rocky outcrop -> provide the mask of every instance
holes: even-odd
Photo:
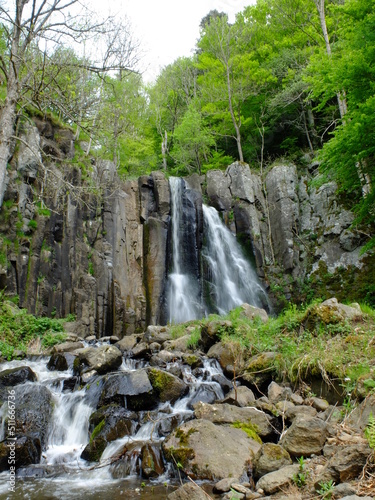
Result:
[[[168,181],[162,171],[124,182],[117,175],[115,165],[108,161],[74,162],[73,132],[35,117],[34,122],[23,127],[19,149],[14,156],[9,173],[9,182],[0,215],[0,233],[5,237],[0,239],[0,285],[9,295],[19,295],[19,305],[36,314],[63,317],[71,313],[77,316],[71,330],[83,337],[93,335],[97,338],[114,335],[120,338],[143,331],[148,324],[166,324],[170,318],[166,302],[168,291],[167,273],[171,266],[171,197]],[[224,171],[208,171],[206,177],[194,175],[183,181],[182,216],[185,227],[182,237],[181,266],[202,283],[198,294],[203,295],[208,276],[200,255],[203,239],[202,197],[207,196],[209,203],[219,210],[223,219],[255,263],[258,275],[263,279],[277,307],[286,305],[289,300],[308,302],[314,295],[326,298],[333,296],[347,300],[370,297],[375,274],[373,254],[360,252],[367,238],[366,231],[360,232],[352,228],[353,214],[340,205],[336,196],[337,186],[332,182],[316,187],[311,183],[312,173],[287,162],[272,166],[263,178],[246,164],[235,162]]]

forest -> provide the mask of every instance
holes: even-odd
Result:
[[[159,169],[176,176],[206,172],[210,169],[224,169],[235,160],[245,162],[263,174],[274,160],[281,157],[303,168],[307,160],[313,158],[320,163],[321,179],[335,180],[344,199],[356,213],[356,221],[364,227],[373,224],[375,219],[374,205],[375,95],[375,0],[261,0],[239,13],[232,25],[225,13],[213,10],[201,20],[199,40],[191,57],[182,57],[163,69],[153,84],[144,84],[140,70],[140,45],[125,18],[95,22],[86,14],[71,16],[66,13],[77,1],[31,2],[18,0],[14,15],[4,7],[0,7],[0,98],[3,102],[0,118],[0,187],[4,190],[5,173],[17,145],[17,129],[29,115],[49,116],[74,130],[77,145],[85,144],[76,156],[78,162],[90,155],[112,160],[123,177],[134,177]],[[81,44],[68,42],[73,38]]]

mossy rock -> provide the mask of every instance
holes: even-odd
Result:
[[[277,374],[277,364],[281,362],[281,355],[274,352],[263,352],[254,356],[249,359],[241,376],[242,379],[249,384],[255,385],[259,387],[269,383],[274,379]]]
[[[155,368],[151,368],[148,372],[149,379],[154,391],[161,402],[168,402],[166,401],[174,402],[186,392],[187,388],[186,384],[181,380],[177,377],[165,371]]]

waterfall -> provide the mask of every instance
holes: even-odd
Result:
[[[215,313],[224,314],[230,310],[244,303],[259,307],[263,307],[268,304],[268,298],[258,279],[256,272],[244,255],[240,246],[235,237],[221,220],[217,211],[214,207],[203,205],[205,241],[202,254],[207,269],[206,273],[208,278],[208,301]]]
[[[170,178],[172,225],[171,235],[172,249],[172,270],[168,278],[168,290],[169,322],[174,323],[179,323],[198,318],[210,313],[225,314],[234,308],[244,303],[256,306],[271,309],[267,295],[260,283],[255,271],[244,255],[240,246],[235,237],[221,220],[215,208],[203,205],[204,244],[201,252],[199,251],[198,230],[199,225],[197,203],[197,193],[188,187],[185,181],[180,178]]]
[[[180,323],[203,316],[201,297],[201,292],[199,282],[199,258],[196,240],[197,226],[194,202],[189,196],[187,192],[186,185],[182,178],[170,178],[172,221],[172,271],[169,276],[168,281],[169,322]]]

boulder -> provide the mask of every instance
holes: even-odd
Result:
[[[129,351],[131,351],[137,343],[137,340],[138,336],[134,334],[132,335],[128,335],[124,337],[118,342],[114,345],[123,353]]]
[[[165,371],[155,368],[150,368],[148,371],[148,376],[151,384],[158,400],[165,402],[169,401],[173,403],[187,391],[187,387],[185,383],[181,380],[175,376]]]
[[[290,388],[281,386],[275,382],[273,380],[270,385],[268,387],[268,399],[269,399],[271,403],[275,404],[278,402],[288,400],[290,399],[292,392]]]
[[[51,392],[44,386],[36,384],[30,384],[32,385],[17,386],[15,390],[16,412],[16,434],[27,435],[40,441],[42,449],[45,449],[53,410],[53,400]]]
[[[284,467],[292,464],[291,458],[288,452],[281,446],[277,444],[269,443],[265,443],[257,453],[255,457],[254,464],[254,475],[257,479],[271,472],[276,471]]]
[[[241,308],[241,316],[249,319],[254,320],[255,318],[259,318],[263,323],[267,322],[269,318],[267,312],[263,309],[245,303],[240,306]]]
[[[291,456],[297,457],[301,456],[308,457],[314,454],[320,454],[324,446],[327,436],[327,424],[319,418],[296,418],[281,439],[280,444],[288,451]]]
[[[246,407],[251,405],[255,400],[255,396],[252,390],[245,386],[238,386],[235,391],[234,389],[230,391],[222,402],[224,403],[233,404],[237,405],[241,407]]]
[[[59,344],[55,345],[52,349],[52,353],[57,353],[72,352],[78,349],[84,348],[84,344],[81,342],[66,342]]]
[[[104,406],[111,403],[119,404],[125,406],[129,409],[150,409],[155,405],[155,401],[152,395],[153,388],[148,377],[146,370],[141,369],[136,371],[126,372],[122,372],[110,375],[105,379],[101,392],[99,402],[99,406]]]
[[[207,500],[207,495],[198,485],[191,483],[186,483],[175,491],[167,496],[167,500]]]
[[[13,387],[17,385],[25,383],[27,381],[36,381],[37,377],[30,367],[26,366],[19,367],[4,370],[0,372],[0,387]]]
[[[256,490],[261,489],[267,494],[271,495],[286,488],[290,484],[292,483],[293,478],[299,471],[299,465],[288,465],[276,471],[268,473],[260,478],[256,484]]]
[[[191,336],[192,335],[188,334],[173,340],[171,340],[164,342],[163,347],[164,349],[172,351],[185,352],[189,350],[188,343],[189,345],[190,338]]]
[[[127,410],[116,405],[110,405],[100,409],[92,414],[89,421],[90,427],[90,441],[84,449],[81,455],[82,459],[90,461],[99,461],[102,454],[108,443],[126,435],[131,435],[133,430],[133,426],[131,418],[133,415]]]
[[[246,433],[239,429],[223,426],[218,426],[206,420],[197,419],[183,424],[163,442],[163,450],[166,458],[170,461],[180,463],[184,472],[194,478],[200,479],[217,480],[232,476],[236,478],[247,477],[250,472],[251,463],[260,446],[257,442],[248,437]]]
[[[75,359],[78,357],[70,352],[57,352],[52,354],[47,365],[48,370],[53,371],[65,371],[73,368]]]
[[[9,467],[8,458],[9,460],[11,449],[16,458],[16,468],[24,467],[33,464],[39,464],[41,457],[41,444],[39,438],[26,435],[18,436],[14,444],[14,450],[9,447],[10,442],[4,441],[0,442],[0,472],[9,471]]]
[[[302,322],[302,323],[306,329],[313,330],[319,327],[319,325],[333,324],[348,320],[359,320],[364,317],[358,304],[356,305],[349,306],[339,303],[336,298],[332,298],[313,306],[307,310]]]
[[[194,405],[194,411],[196,418],[210,421],[216,424],[233,424],[237,423],[250,424],[254,427],[255,432],[262,437],[267,437],[273,434],[273,428],[271,424],[271,418],[262,411],[252,407],[239,407],[227,404],[216,404],[214,405],[201,402]]]
[[[241,379],[250,384],[253,384],[260,387],[269,382],[276,373],[275,365],[275,361],[280,358],[280,354],[273,352],[265,352],[252,356],[248,361],[245,367],[244,371],[241,375]]]
[[[362,431],[365,429],[368,424],[370,414],[375,415],[375,395],[370,395],[353,411],[352,411],[347,420],[347,424],[355,429]]]
[[[285,417],[287,421],[292,422],[297,418],[307,419],[309,418],[313,418],[318,415],[317,414],[317,410],[314,408],[310,406],[295,406],[287,409],[285,413]]]
[[[310,397],[305,400],[305,404],[310,406],[314,408],[319,412],[323,412],[327,410],[329,407],[329,403],[325,400],[320,398],[314,397]]]
[[[345,482],[357,478],[362,471],[371,452],[371,451],[366,440],[361,443],[357,443],[346,446],[336,446],[334,452],[321,473],[321,477],[316,480],[316,483],[327,482],[323,479],[328,477],[335,482]]]
[[[149,325],[143,337],[143,341],[148,343],[157,342],[161,344],[169,340],[172,340],[172,336],[170,330],[167,326],[161,326]]]
[[[143,477],[147,478],[155,478],[161,475],[165,472],[163,461],[161,453],[160,444],[159,446],[155,444],[148,443],[142,446],[141,453],[141,472]]]
[[[217,342],[217,343],[210,347],[207,353],[207,357],[217,360],[224,371],[229,372],[227,371],[233,372],[233,366],[236,360],[236,356],[225,344],[221,342]]]
[[[119,368],[122,362],[122,354],[120,350],[114,346],[110,345],[103,345],[98,347],[90,347],[79,349],[74,352],[78,355],[81,365],[87,366],[90,370],[94,370],[100,374],[115,370]]]
[[[201,336],[200,345],[206,353],[215,343],[219,342],[222,334],[226,332],[230,333],[233,329],[232,322],[227,320],[213,320],[202,326],[201,331]]]

